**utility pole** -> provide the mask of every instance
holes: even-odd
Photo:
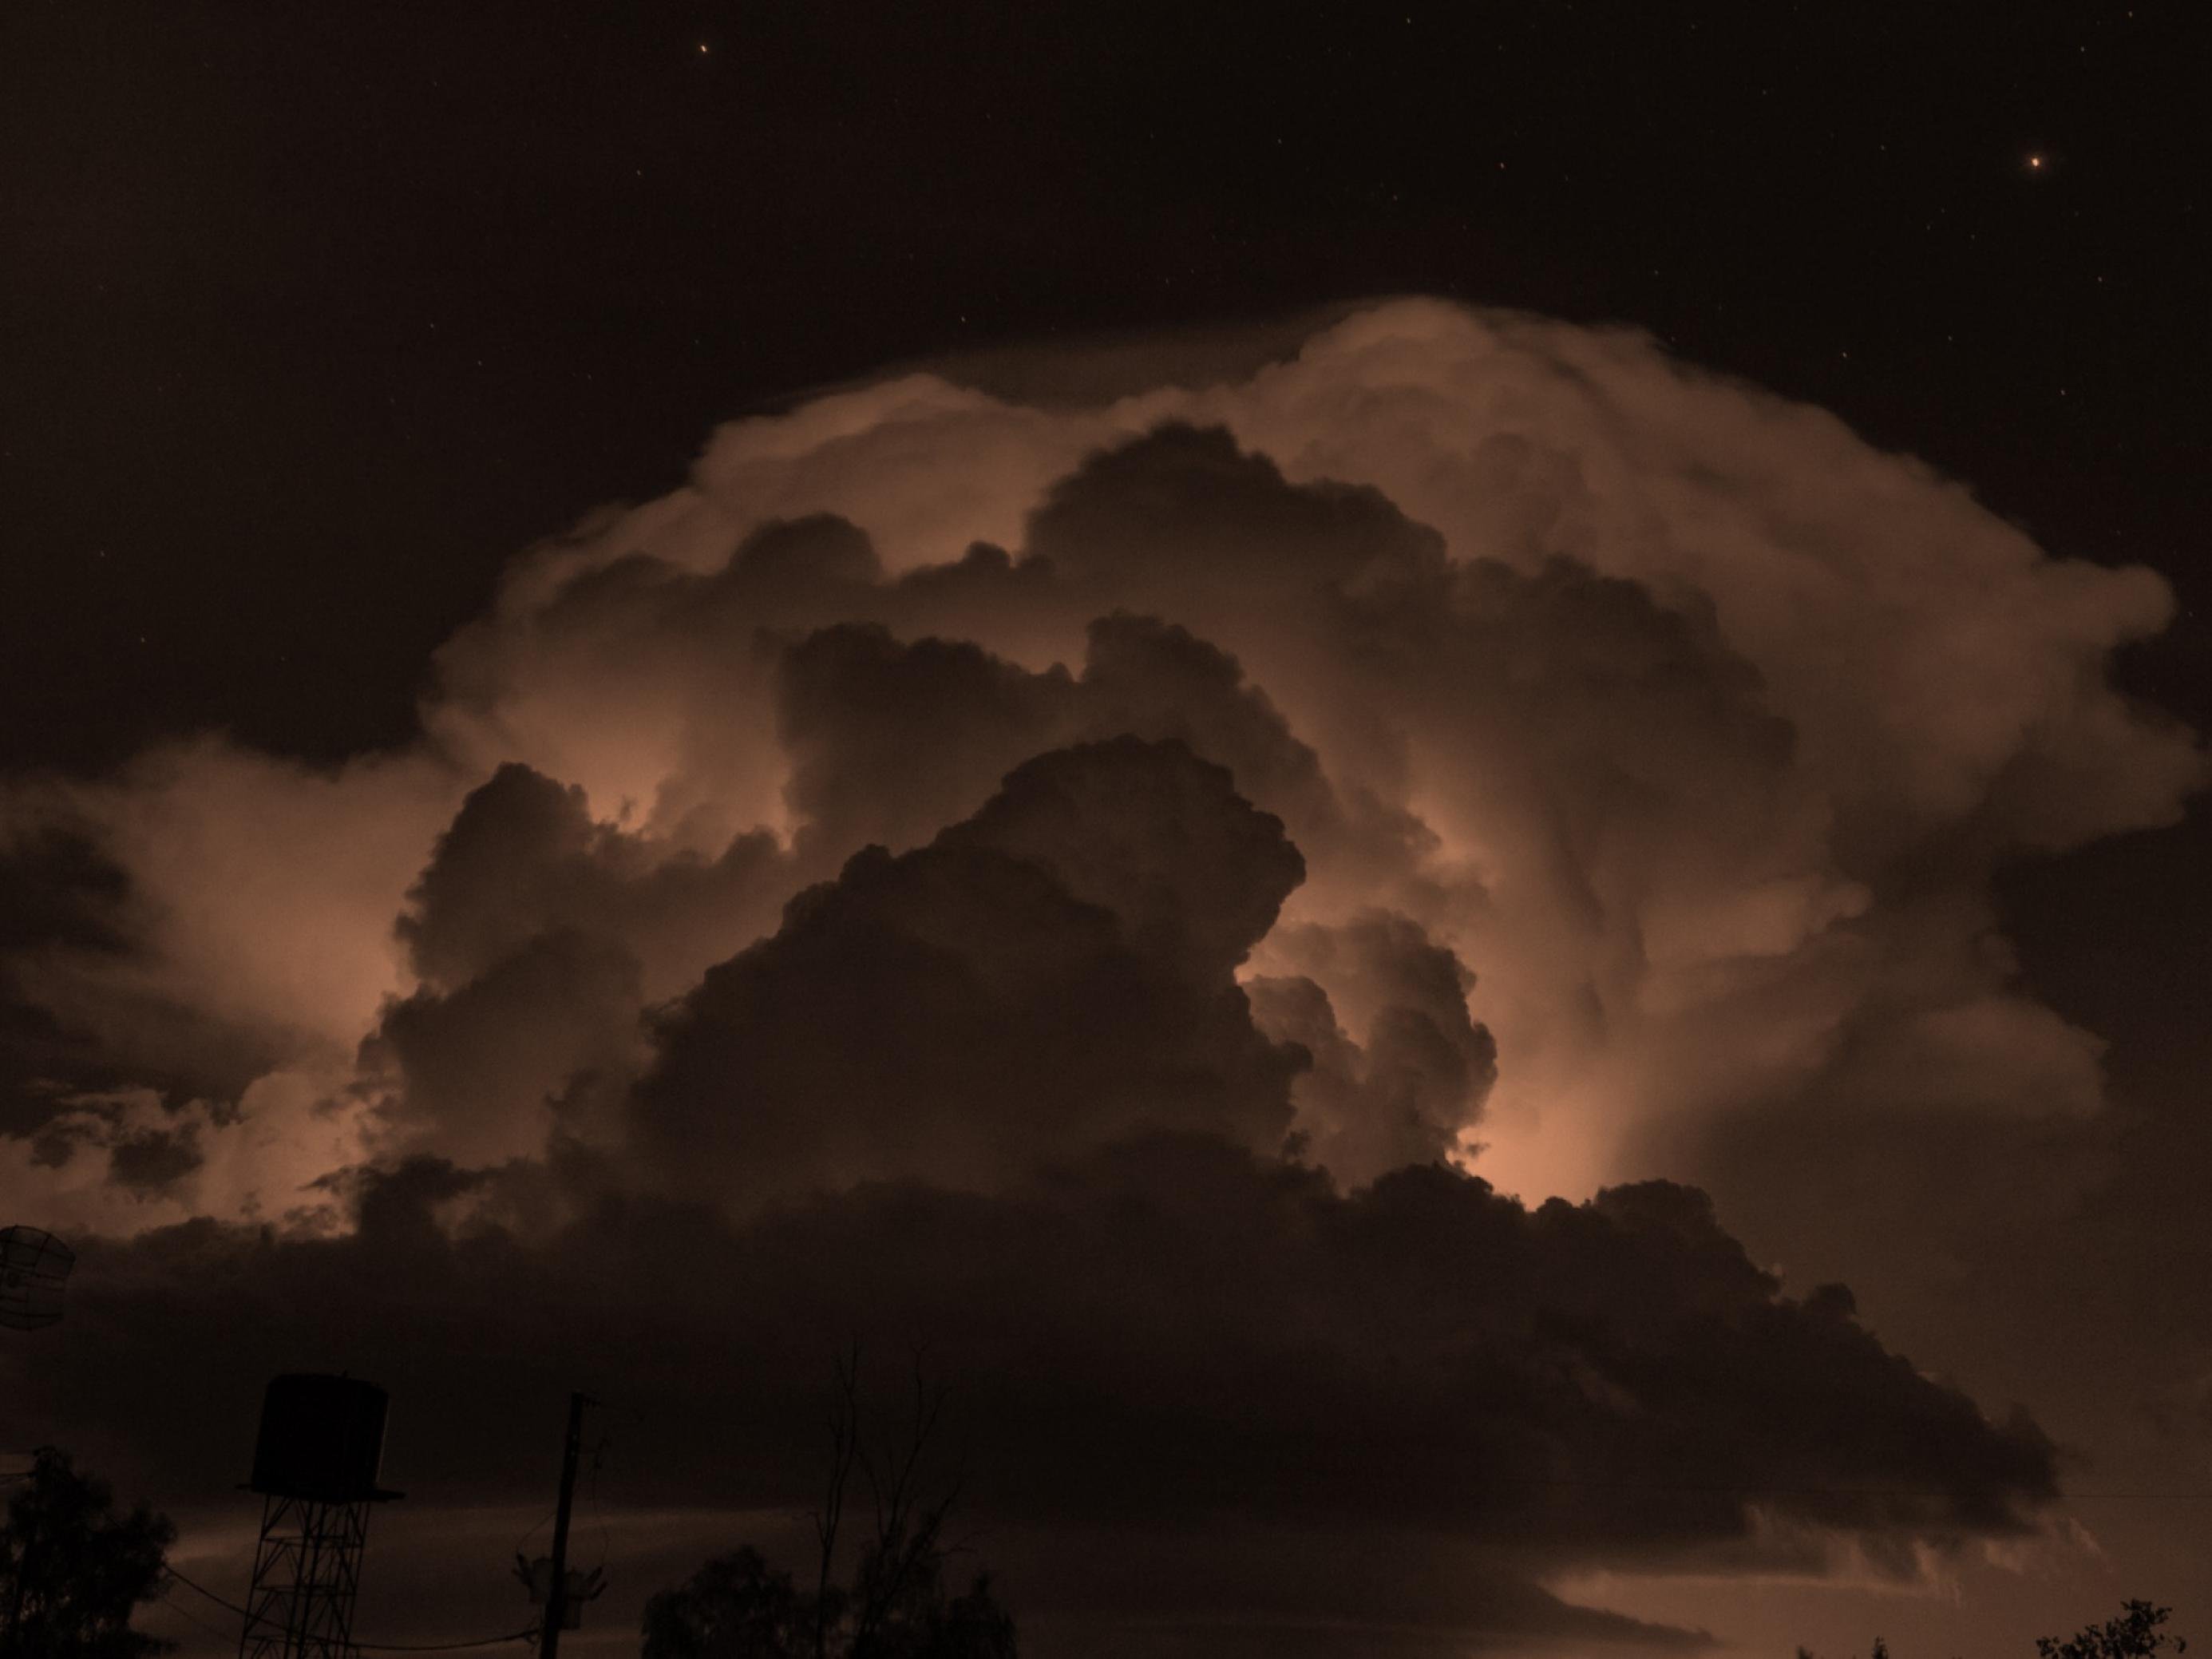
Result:
[[[580,1452],[583,1413],[587,1405],[598,1403],[580,1391],[571,1395],[552,1547],[551,1575],[539,1645],[539,1659],[557,1659],[559,1636],[567,1612],[566,1553],[570,1524],[574,1490]]]

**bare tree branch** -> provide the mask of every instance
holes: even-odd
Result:
[[[814,1650],[816,1659],[827,1659],[834,1559],[850,1473],[860,1447],[857,1382],[860,1346],[855,1337],[848,1350],[835,1358],[835,1391],[831,1397],[829,1419],[831,1443],[831,1459],[823,1507],[814,1515],[819,1555],[814,1619]]]

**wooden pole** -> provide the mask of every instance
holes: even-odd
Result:
[[[566,1611],[566,1558],[574,1486],[580,1452],[583,1413],[590,1399],[581,1392],[574,1392],[570,1401],[552,1547],[551,1576],[539,1646],[540,1659],[556,1659],[560,1633]]]

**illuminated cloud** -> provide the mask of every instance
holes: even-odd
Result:
[[[2154,575],[2052,561],[1954,483],[1864,445],[1832,416],[1676,364],[1644,337],[1410,301],[1357,311],[1257,370],[1106,396],[1054,394],[1042,356],[1021,398],[928,373],[848,390],[714,434],[684,489],[592,519],[514,560],[491,607],[437,653],[415,745],[323,772],[207,738],[157,750],[104,781],[18,780],[0,791],[0,877],[40,902],[0,947],[20,1048],[0,1124],[0,1196],[50,1224],[102,1235],[136,1286],[231,1271],[264,1221],[295,1347],[238,1346],[239,1364],[340,1351],[361,1306],[325,1286],[378,1251],[398,1346],[510,1318],[483,1386],[546,1386],[572,1356],[532,1321],[540,1303],[670,1278],[635,1314],[595,1302],[627,1376],[678,1416],[756,1389],[764,1424],[817,1376],[825,1331],[939,1333],[963,1387],[994,1389],[1017,1463],[997,1501],[1047,1529],[1110,1525],[1142,1495],[1194,1523],[1228,1492],[1252,1529],[1371,1528],[1381,1507],[1499,1596],[1465,1629],[1570,1628],[1538,1575],[1697,1559],[1750,1571],[1765,1538],[1819,1536],[1896,1563],[2023,1528],[2051,1486],[2050,1447],[1884,1352],[1838,1294],[1789,1301],[1686,1188],[1626,1182],[1783,1133],[1866,1150],[1853,1125],[2076,1122],[2100,1107],[2100,1046],[2021,985],[1990,894],[2000,863],[2171,820],[2204,772],[2196,744],[2110,689],[2110,653],[2162,625],[2170,599]],[[684,1346],[727,1355],[733,1325],[787,1348],[748,1382]],[[1111,1426],[1081,1447],[1045,1419],[1075,1395]],[[1872,1468],[1906,1496],[1875,1501],[1830,1490]],[[780,1474],[729,1502],[787,1502]]]
[[[596,519],[517,560],[493,609],[440,653],[420,750],[321,775],[208,743],[151,755],[118,781],[64,791],[70,822],[128,878],[125,951],[32,948],[12,963],[23,997],[110,1060],[167,1069],[189,1090],[204,1052],[274,1066],[357,1043],[414,981],[390,929],[441,824],[471,786],[514,762],[576,789],[598,834],[623,836],[629,881],[659,860],[718,861],[771,836],[792,854],[732,909],[706,904],[690,946],[632,943],[654,1000],[760,934],[779,902],[872,839],[912,847],[980,802],[1007,766],[1072,737],[1184,732],[1288,824],[1310,869],[1286,921],[1335,923],[1376,906],[1412,919],[1477,975],[1473,1011],[1498,1041],[1486,1169],[1516,1188],[1578,1192],[1627,1173],[1648,1126],[1818,1091],[1838,1102],[1917,1092],[1999,1112],[2085,1114],[2098,1105],[2097,1045],[2021,993],[1994,931],[1986,882],[1996,860],[2170,819],[2202,770],[2194,746],[2106,689],[2106,653],[2160,625],[2170,601],[2149,572],[2061,563],[1917,462],[1872,451],[1830,416],[1682,367],[1635,335],[1407,301],[1352,313],[1281,360],[1218,384],[1022,404],[924,374],[844,392],[718,432],[682,491]],[[28,836],[61,809],[39,791],[18,790],[7,815]]]

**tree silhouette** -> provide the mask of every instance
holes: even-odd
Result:
[[[812,1598],[796,1591],[790,1574],[773,1569],[757,1551],[748,1547],[708,1560],[684,1585],[656,1594],[648,1602],[642,1620],[644,1659],[792,1659],[810,1650],[816,1624]]]
[[[2069,1638],[2039,1638],[2036,1644],[2039,1659],[2154,1659],[2171,1644],[2175,1656],[2186,1653],[2187,1641],[2168,1635],[2162,1628],[2172,1610],[2139,1599],[2126,1601],[2119,1616],[2101,1625],[2087,1626]],[[1889,1659],[1887,1644],[1877,1637],[1869,1659]],[[1796,1659],[1814,1659],[1814,1656],[1802,1644],[1796,1650]]]
[[[145,1659],[176,1645],[130,1628],[135,1608],[161,1594],[166,1575],[165,1552],[176,1535],[172,1522],[142,1503],[125,1516],[116,1512],[108,1485],[76,1468],[68,1453],[46,1446],[34,1454],[33,1468],[9,1500],[5,1525],[0,1527],[0,1659]]]
[[[649,1601],[642,1621],[644,1659],[1017,1659],[1014,1621],[993,1593],[988,1574],[978,1574],[963,1595],[946,1595],[941,1556],[933,1553],[895,1561],[872,1544],[860,1563],[854,1591],[830,1584],[827,1593],[797,1589],[791,1573],[774,1568],[756,1549],[746,1547],[708,1559],[684,1584],[659,1592]]]
[[[943,1394],[928,1390],[915,1367],[912,1422],[902,1437],[871,1451],[860,1431],[857,1350],[839,1358],[830,1416],[830,1455],[823,1505],[814,1515],[818,1553],[815,1587],[804,1591],[750,1547],[714,1557],[684,1584],[653,1595],[644,1612],[643,1659],[1016,1659],[1015,1622],[994,1595],[988,1573],[978,1572],[963,1594],[948,1596],[945,1524],[958,1493],[958,1481],[932,1483],[924,1470],[942,1413]],[[848,1588],[835,1582],[835,1565],[853,1472],[857,1467],[866,1484],[873,1524]]]
[[[2172,1610],[2142,1600],[2129,1600],[2118,1616],[2100,1626],[2090,1625],[2063,1642],[2053,1638],[2038,1638],[2037,1648],[2039,1659],[2148,1659],[2172,1644],[2175,1654],[2186,1652],[2187,1641],[2166,1634],[2162,1628]]]

